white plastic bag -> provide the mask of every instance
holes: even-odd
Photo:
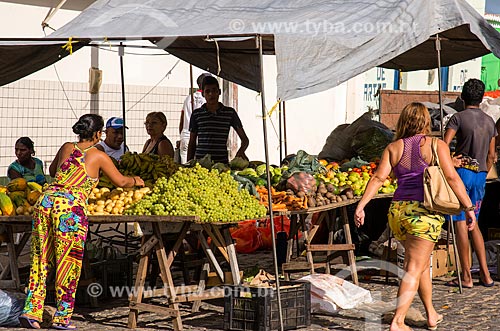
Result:
[[[357,305],[371,303],[372,299],[370,291],[369,291],[333,275],[327,274],[313,274],[301,278],[300,281],[307,281],[311,283],[311,311],[314,313],[324,313],[329,314],[336,313],[340,309],[351,309],[356,307]]]
[[[485,97],[480,105],[480,109],[482,110],[491,117],[492,117],[495,122],[500,118],[500,98],[493,99],[488,97]]]

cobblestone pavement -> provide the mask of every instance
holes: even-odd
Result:
[[[477,285],[472,289],[464,289],[464,294],[459,294],[455,289],[444,286],[444,280],[434,280],[434,303],[437,310],[444,315],[444,320],[439,326],[439,330],[500,330],[500,293],[498,285],[488,288]],[[81,330],[127,330],[128,302],[124,299],[100,302],[100,308],[77,307],[73,320],[75,325]],[[334,316],[312,315],[312,325],[306,330],[387,330],[389,326],[388,319],[381,318],[380,314],[367,313],[351,310],[345,310]],[[223,299],[203,303],[199,313],[191,314],[189,305],[181,305],[183,326],[187,330],[223,330],[224,320]],[[397,290],[397,282],[395,278],[390,278],[388,284],[384,283],[386,278],[361,276],[360,285],[364,288],[370,290],[374,298],[385,302],[378,305],[387,305],[395,299]],[[159,315],[151,313],[140,313],[137,330],[172,330],[172,322]],[[240,266],[242,270],[258,265],[272,273],[272,254],[267,252],[259,252],[251,255],[239,255]],[[424,312],[420,299],[416,298],[412,306],[420,312]],[[425,325],[418,327],[413,326],[414,330],[426,330]],[[9,328],[0,328],[1,331]]]

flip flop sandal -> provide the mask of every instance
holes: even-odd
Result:
[[[53,324],[51,328],[53,329],[60,330],[77,330],[77,329],[71,322],[65,325],[59,324]]]
[[[454,279],[456,280],[449,281],[443,284],[446,286],[451,287],[459,287],[459,285],[458,280]],[[462,288],[472,289],[472,286],[470,286],[462,285]]]
[[[443,322],[444,317],[442,316],[436,321],[436,325],[432,326],[428,326],[427,329],[433,331],[437,330],[438,326],[441,322]]]
[[[479,280],[479,284],[485,287],[493,287],[495,284],[493,280],[491,283],[487,284],[485,283],[481,280]]]
[[[40,322],[34,319],[30,319],[29,317],[25,316],[19,316],[18,321],[19,319],[20,324],[23,328],[34,329],[38,329],[42,328],[40,327],[37,328],[34,323],[36,323],[40,324]]]

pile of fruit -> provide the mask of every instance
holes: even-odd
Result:
[[[111,190],[105,187],[101,188],[94,188],[89,197],[88,206],[88,211],[90,215],[122,215],[125,209],[129,207],[133,203],[140,201],[143,197],[143,196],[151,191],[149,187],[139,188],[140,189],[128,188],[116,188]]]
[[[0,215],[10,216],[17,215],[31,215],[33,212],[33,206],[37,201],[42,192],[42,186],[34,182],[28,182],[23,178],[18,178],[9,182],[7,186],[0,186]]]
[[[124,213],[128,215],[176,215],[181,216],[198,215],[203,222],[231,222],[264,217],[267,209],[253,196],[246,190],[238,190],[238,184],[228,172],[220,173],[217,169],[208,170],[198,164],[191,168],[181,168],[168,179],[163,177],[157,180],[152,192],[144,197],[138,202],[131,205]]]
[[[282,191],[277,191],[273,188],[271,188],[272,206],[273,211],[288,210],[296,210],[307,209],[307,198],[304,192],[300,192],[296,195],[292,190]],[[269,209],[269,197],[267,188],[264,186],[257,186],[257,191],[260,197],[260,203]]]
[[[167,155],[162,156],[140,153],[141,154],[128,152],[121,156],[121,160],[117,166],[120,172],[126,176],[140,176],[144,181],[146,186],[153,187],[157,179],[164,177],[168,178],[169,177],[178,170],[179,166],[175,163],[173,159]],[[105,187],[111,189],[115,188],[110,179],[105,175],[100,177],[98,187]]]
[[[377,164],[373,162],[359,167],[346,169],[348,171],[341,171],[340,166],[337,162],[332,162],[328,164],[325,160],[320,160],[326,165],[327,173],[325,174],[317,174],[315,177],[318,182],[333,185],[332,193],[337,194],[349,187],[352,188],[354,196],[359,196],[363,195],[369,180],[373,175],[377,167]],[[382,186],[379,190],[379,193],[393,193],[397,187],[396,180],[389,176],[384,182]]]

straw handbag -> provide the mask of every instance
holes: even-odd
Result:
[[[432,138],[431,151],[432,149],[432,159],[430,164],[424,171],[424,207],[431,211],[438,212],[443,214],[454,215],[459,214],[463,209],[456,195],[449,185],[441,168],[437,151],[437,138]]]

